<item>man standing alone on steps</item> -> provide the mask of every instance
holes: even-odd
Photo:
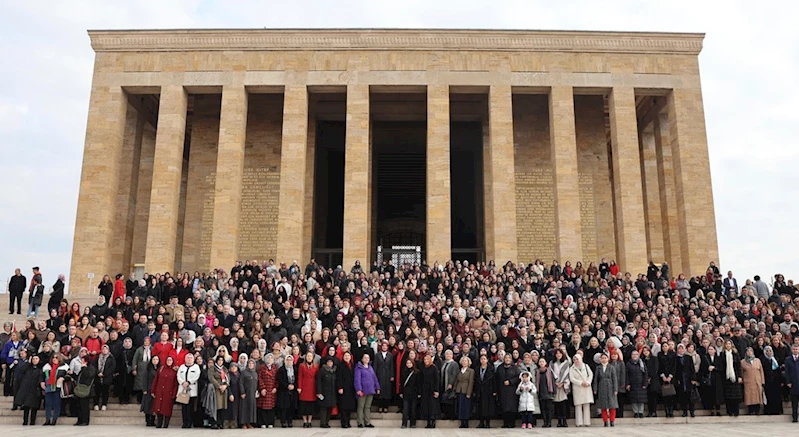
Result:
[[[21,300],[27,284],[27,280],[25,276],[21,274],[21,270],[17,268],[14,275],[10,279],[8,285],[8,290],[10,298],[9,310],[9,314],[13,314],[15,302],[16,302],[16,313],[21,315]]]

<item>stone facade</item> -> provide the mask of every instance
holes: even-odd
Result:
[[[149,272],[206,270],[230,265],[239,258],[305,263],[313,251],[317,125],[326,109],[312,109],[311,97],[331,93],[343,95],[339,120],[345,123],[343,265],[374,260],[377,208],[372,145],[372,112],[392,111],[386,104],[370,105],[370,98],[378,93],[413,92],[426,94],[420,119],[427,122],[426,256],[430,262],[452,257],[451,203],[450,124],[472,115],[483,125],[482,173],[479,217],[481,258],[516,262],[615,259],[625,271],[642,272],[649,260],[672,263],[673,270],[696,274],[718,256],[698,60],[703,34],[438,30],[361,30],[260,30],[90,31],[91,42],[96,54],[70,277],[73,289],[86,290],[104,274],[127,273],[140,264]],[[453,96],[466,93],[485,97],[485,110],[450,116]]]

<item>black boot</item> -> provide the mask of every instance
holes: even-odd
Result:
[[[164,416],[160,414],[156,414],[156,423],[155,427],[160,429],[161,428],[163,427],[164,417]]]
[[[432,428],[432,420],[427,420],[427,424],[426,424],[425,428],[429,429]]]

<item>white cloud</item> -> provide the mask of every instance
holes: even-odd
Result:
[[[6,161],[0,176],[0,279],[17,267],[43,266],[48,282],[59,272],[68,272],[93,57],[85,29],[130,28],[253,27],[371,27],[518,28],[543,29],[687,31],[707,32],[704,49],[700,57],[722,267],[735,270],[740,278],[782,272],[788,276],[798,273],[791,261],[791,245],[799,239],[799,228],[792,223],[798,212],[799,178],[794,170],[799,162],[795,139],[798,114],[793,107],[799,95],[795,85],[799,72],[799,33],[795,24],[799,3],[787,1],[753,3],[741,1],[715,2],[677,1],[669,2],[589,1],[558,2],[521,0],[509,1],[346,1],[328,2],[198,1],[87,1],[51,2],[0,0],[0,57],[5,65],[0,71],[0,148]]]

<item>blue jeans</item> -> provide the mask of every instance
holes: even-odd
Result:
[[[26,317],[30,317],[32,313],[33,313],[36,318],[38,318],[38,313],[40,305],[36,305],[33,301],[29,304],[29,308]]]
[[[45,393],[45,416],[47,421],[54,421],[58,419],[60,414],[62,401],[60,395],[60,390],[55,390],[57,391]]]

